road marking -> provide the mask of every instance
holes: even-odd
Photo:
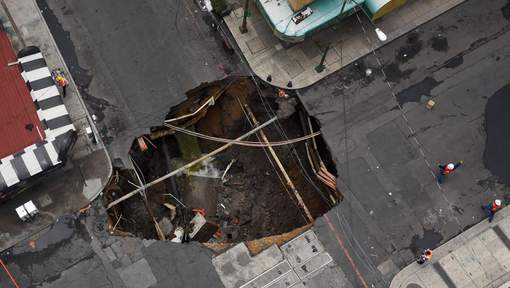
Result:
[[[12,283],[16,288],[20,288],[20,287],[13,276],[10,272],[7,267],[2,260],[1,258],[0,260],[0,264],[10,279]]]
[[[335,229],[328,216],[324,214],[324,217],[326,220],[330,229],[335,235],[335,237],[340,247],[349,261],[353,270],[354,270],[357,276],[364,288],[368,288],[368,286],[364,278],[361,274],[353,260],[348,251],[345,247],[343,242],[340,237],[338,233]]]

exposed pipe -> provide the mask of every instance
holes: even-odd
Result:
[[[144,185],[111,202],[107,207],[107,210],[114,206],[132,197],[145,189],[163,181],[193,166],[212,156],[221,152],[233,145],[232,143],[228,143],[201,157],[163,176],[156,179],[151,182]],[[235,139],[237,140],[242,140],[267,126],[277,120],[277,117],[270,118],[271,119],[259,126]]]

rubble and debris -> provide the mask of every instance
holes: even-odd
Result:
[[[289,145],[271,147],[270,143],[297,138],[317,132],[317,128],[308,123],[305,130],[300,123],[301,117],[308,118],[294,96],[281,97],[271,88],[257,89],[249,78],[231,77],[224,80],[203,84],[187,93],[188,100],[170,110],[165,125],[153,128],[151,134],[142,136],[146,140],[150,140],[156,149],[140,150],[136,138],[130,154],[139,171],[118,170],[102,196],[108,210],[110,229],[114,226],[114,233],[127,233],[145,238],[165,238],[178,243],[197,241],[214,245],[259,239],[285,233],[306,225],[330,209],[342,196],[336,189],[336,178],[321,143],[312,138]],[[265,143],[265,148],[233,145],[234,140],[223,143],[183,134],[178,128],[221,139],[247,140],[255,143]],[[278,121],[270,113],[280,114],[282,109],[287,111]],[[264,122],[260,127],[257,121]],[[308,163],[305,158],[312,158]]]
[[[429,99],[426,103],[426,107],[429,111],[430,110],[435,106],[435,101],[434,101],[431,99]]]

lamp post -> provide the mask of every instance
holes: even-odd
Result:
[[[367,17],[368,18],[371,25],[375,28],[374,30],[378,38],[381,42],[383,42],[387,40],[387,36],[386,35],[381,29],[377,27],[368,14],[359,3],[354,0],[344,0],[344,1],[340,15],[342,14],[347,1],[351,1],[355,3],[362,11]]]
[[[243,19],[241,26],[239,28],[241,33],[243,34],[247,32],[247,19],[249,12],[249,4],[250,0],[245,0],[245,4],[244,8]]]
[[[320,63],[315,67],[315,71],[318,73],[321,73],[325,68],[324,64],[326,57],[331,45],[329,42],[325,49],[322,56]]]

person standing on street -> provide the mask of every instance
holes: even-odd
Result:
[[[438,165],[439,169],[439,172],[437,176],[437,180],[439,184],[442,184],[445,177],[454,172],[457,168],[463,164],[463,162],[462,160],[457,163],[458,164],[450,163],[449,163],[445,165]]]
[[[426,249],[419,257],[417,261],[418,264],[424,264],[426,262],[431,260],[432,256],[432,250],[430,249]]]
[[[52,77],[58,86],[62,88],[62,94],[65,99],[66,96],[66,88],[68,83],[69,83],[64,74],[60,69],[57,69],[52,72]]]
[[[502,203],[500,199],[495,199],[494,201],[485,205],[482,205],[482,211],[483,209],[488,216],[489,223],[490,221],[491,223],[493,219],[495,214],[501,207]]]

